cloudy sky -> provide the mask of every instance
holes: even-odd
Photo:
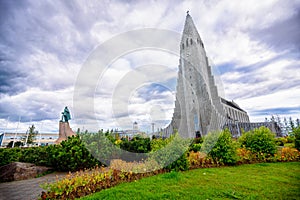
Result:
[[[136,48],[126,54],[116,55],[105,69],[105,73],[86,73],[82,79],[83,69],[95,54],[101,59],[98,48],[131,31],[149,28],[172,31],[180,34],[183,29],[186,13],[188,9],[202,38],[208,56],[213,64],[215,73],[219,84],[220,94],[229,100],[233,100],[248,112],[251,121],[264,121],[265,117],[276,115],[299,118],[300,112],[300,0],[287,0],[241,1],[237,0],[169,1],[52,1],[22,0],[18,1],[0,0],[0,130],[25,132],[30,123],[34,123],[40,132],[57,132],[60,115],[66,105],[70,108],[72,115],[71,126],[75,131],[77,128],[95,130],[102,128],[130,128],[132,122],[137,121],[143,130],[150,131],[152,121],[159,127],[165,126],[171,120],[174,104],[179,46],[180,40],[177,41],[177,47],[170,52],[158,49]],[[93,106],[81,106],[76,113],[76,87],[80,81],[86,84],[88,93],[81,92],[79,98],[86,100],[77,104],[86,103]],[[121,101],[118,95],[120,91],[127,92]],[[135,38],[131,35],[129,42]],[[143,77],[141,81],[138,77]]]

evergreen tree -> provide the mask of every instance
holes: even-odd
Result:
[[[293,130],[295,127],[294,120],[293,122],[292,117],[290,117],[289,120],[289,125],[291,130]]]
[[[297,117],[296,122],[296,127],[300,127],[300,121]]]
[[[289,128],[288,123],[286,117],[284,117],[284,122],[283,123],[284,127],[284,131],[285,135],[288,135],[289,131]]]
[[[32,127],[31,125],[27,131],[26,130],[26,134],[23,138],[22,136],[22,141],[26,144],[34,144],[34,142],[38,133],[39,132],[35,130],[35,126],[33,124]]]

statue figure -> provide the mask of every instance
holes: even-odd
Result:
[[[67,121],[71,119],[71,117],[70,112],[67,106],[63,109],[65,110],[62,112],[62,117],[61,122],[65,121],[63,122],[69,122]]]

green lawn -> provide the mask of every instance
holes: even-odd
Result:
[[[130,183],[124,183],[112,188],[81,198],[85,200],[98,199],[182,199],[300,199],[300,162],[291,162],[289,163],[267,163],[244,165],[233,167],[216,168],[191,170],[184,172],[172,172],[142,179],[138,181]]]

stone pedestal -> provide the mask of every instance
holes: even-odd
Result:
[[[72,130],[70,127],[68,122],[61,122],[60,120],[59,125],[59,138],[54,142],[57,144],[61,143],[62,141],[67,140],[68,137],[71,136],[76,135]]]

